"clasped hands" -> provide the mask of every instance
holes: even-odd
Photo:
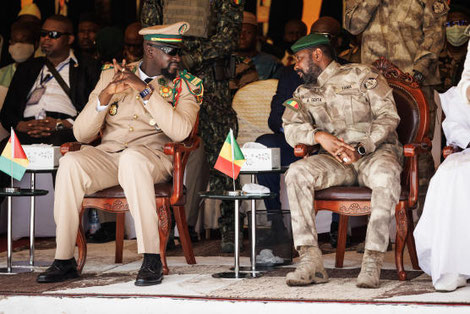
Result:
[[[18,132],[25,133],[32,137],[37,138],[51,136],[52,132],[56,131],[57,119],[50,117],[45,117],[47,118],[35,120],[20,121],[15,128]],[[68,121],[62,120],[64,127],[71,128],[72,126]]]
[[[348,165],[353,163],[360,159],[361,157],[353,146],[344,142],[344,140],[326,132],[320,131],[315,134],[315,141],[320,144],[323,148],[337,160],[341,163]]]
[[[99,97],[102,104],[107,104],[113,95],[124,91],[131,88],[139,92],[145,89],[147,85],[136,74],[129,70],[126,66],[126,62],[125,58],[120,65],[114,58],[113,60],[113,65],[114,75],[112,80],[102,91]]]

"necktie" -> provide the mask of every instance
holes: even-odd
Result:
[[[152,78],[147,78],[143,81],[145,81],[146,84],[147,82],[147,84],[151,82],[152,80]]]

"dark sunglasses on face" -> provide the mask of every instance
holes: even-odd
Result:
[[[70,35],[72,34],[67,32],[51,31],[41,30],[40,33],[40,37],[44,37],[48,36],[51,39],[57,39],[64,35]]]
[[[444,24],[446,27],[450,27],[455,25],[462,26],[467,25],[470,23],[466,20],[458,20],[456,21],[451,21],[447,22]]]
[[[181,48],[177,47],[163,46],[158,45],[154,45],[149,43],[148,45],[159,49],[165,53],[166,54],[171,56],[175,56],[177,55],[181,56]]]

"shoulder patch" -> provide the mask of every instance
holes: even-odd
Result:
[[[112,63],[106,63],[108,64],[104,64],[101,69],[103,71],[110,69],[113,69],[114,67]]]
[[[377,85],[378,83],[376,78],[371,77],[367,77],[363,82],[363,84],[364,88],[370,90],[370,89],[374,89]]]
[[[283,105],[288,108],[294,111],[299,111],[301,108],[301,104],[300,100],[299,100],[295,98],[291,98],[283,102]]]

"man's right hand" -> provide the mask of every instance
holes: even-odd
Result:
[[[352,146],[346,143],[342,140],[333,135],[323,131],[318,131],[320,132],[315,133],[315,141],[321,145],[324,149],[334,157],[341,163],[346,163],[341,158],[341,154],[337,153],[347,150],[355,152],[355,148]]]

